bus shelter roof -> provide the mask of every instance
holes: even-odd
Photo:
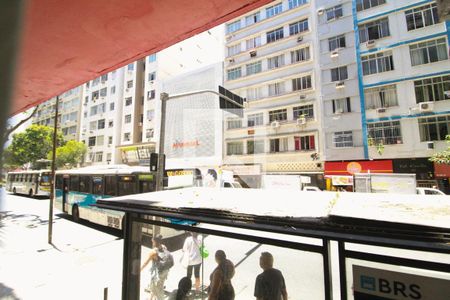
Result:
[[[416,236],[421,238],[427,235],[432,236],[437,232],[443,232],[450,233],[450,197],[444,196],[434,196],[390,194],[341,193],[329,192],[307,192],[292,190],[272,189],[274,190],[246,189],[188,188],[184,189],[131,195],[98,200],[97,206],[114,210],[166,217],[182,218],[201,222],[204,217],[218,224],[222,221],[226,223],[240,223],[268,224],[290,228],[312,228],[332,231],[368,233],[378,230],[398,235]]]
[[[38,104],[94,78],[172,45],[270,2],[272,0],[202,0],[190,1],[168,0],[94,0],[61,1],[47,0],[29,0],[25,11],[23,25],[23,32],[16,79],[14,98],[10,112],[12,115]]]

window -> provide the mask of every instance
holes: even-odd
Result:
[[[97,122],[95,121],[91,121],[89,125],[89,130],[90,130],[92,131],[97,129]]]
[[[155,90],[151,90],[149,91],[148,91],[147,95],[147,99],[150,100],[155,99]]]
[[[242,21],[238,20],[232,23],[228,24],[227,25],[227,32],[228,34],[236,31],[240,29],[241,27],[241,22]]]
[[[96,91],[92,92],[92,100],[95,101],[99,99],[99,91]]]
[[[269,92],[269,96],[275,96],[283,94],[285,91],[285,87],[284,82],[280,82],[276,83],[270,84],[268,86]]]
[[[289,25],[289,34],[292,35],[298,34],[302,32],[304,32],[308,30],[308,19],[306,19],[290,24]]]
[[[148,80],[150,81],[154,81],[156,78],[156,72],[152,72],[148,74]]]
[[[229,80],[233,80],[241,77],[242,76],[241,71],[241,67],[236,67],[238,68],[235,68],[227,70],[227,79]]]
[[[100,91],[100,96],[102,97],[106,97],[107,95],[107,88],[105,87],[106,88],[102,88]]]
[[[385,145],[400,144],[402,143],[402,139],[400,121],[393,121],[391,122],[385,122],[371,123],[367,124],[368,132],[369,143],[377,144],[381,143]]]
[[[246,65],[246,74],[247,76],[259,73],[263,70],[262,69],[261,61],[257,61],[259,62],[251,63]]]
[[[108,145],[111,145],[113,142],[113,138],[114,137],[110,136],[108,138]]]
[[[227,155],[242,155],[243,153],[243,143],[241,142],[229,142],[231,143],[227,143]]]
[[[101,113],[99,114],[106,112],[106,104],[104,103],[100,104],[98,106],[98,113]]]
[[[397,106],[398,104],[396,85],[390,85],[379,87],[367,89],[364,90],[366,109],[386,108],[387,107]]]
[[[155,115],[155,111],[153,110],[147,110],[147,119],[148,121],[152,121],[153,120]]]
[[[284,66],[284,54],[280,54],[282,55],[275,56],[267,59],[268,65],[268,70],[278,68]]]
[[[131,81],[127,81],[127,88],[132,88],[133,86],[133,80],[129,80]]]
[[[334,147],[339,148],[349,147],[353,147],[353,140],[352,131],[344,131],[340,132],[335,132],[333,137],[333,141]]]
[[[437,7],[436,3],[426,5],[405,11],[405,14],[407,26],[407,30],[409,31],[433,25],[439,22]]]
[[[96,139],[96,145],[101,146],[104,144],[104,136],[97,136]]]
[[[148,129],[146,131],[146,138],[153,138],[154,134],[154,129],[152,128]]]
[[[259,126],[264,124],[263,119],[263,113],[258,113],[256,114],[252,114],[247,116],[247,126],[250,127]]]
[[[71,175],[69,181],[69,189],[72,191],[78,191],[79,189],[79,176],[77,175]]]
[[[288,0],[288,5],[289,9],[292,9],[301,5],[308,3],[308,0]]]
[[[284,152],[288,151],[288,138],[286,137],[284,138],[282,138],[270,139],[270,152],[273,153],[280,152]]]
[[[338,5],[331,8],[326,9],[326,15],[327,21],[333,20],[343,16],[343,10],[342,5]]]
[[[311,103],[311,105],[307,105],[299,106],[293,108],[293,119],[296,120],[303,116],[307,119],[311,119],[314,118],[314,107]]]
[[[392,51],[385,52],[369,55],[361,57],[362,63],[363,75],[368,75],[385,72],[389,71],[394,70],[394,67]]]
[[[99,84],[100,82],[100,77],[97,78],[96,78],[92,81],[92,85],[93,87]]]
[[[450,116],[449,115],[445,116],[440,116],[436,117],[422,118],[418,120],[419,124],[419,128],[420,136],[422,142],[427,141],[434,141],[445,140],[445,136],[449,134],[450,122]]]
[[[90,176],[79,176],[79,192],[88,193],[90,192]]]
[[[412,45],[409,46],[410,50],[411,62],[412,66],[426,64],[449,59],[448,58],[447,47],[447,43],[445,38],[440,38],[438,39],[424,42]]]
[[[247,154],[253,154],[264,153],[264,140],[248,140],[247,143]]]
[[[294,137],[294,142],[296,152],[297,151],[302,151],[315,150],[315,139],[314,135],[309,135],[311,136],[305,136],[297,137],[299,136]]]
[[[281,109],[277,110],[269,111],[269,122],[278,121],[286,121],[287,119],[287,109]]]
[[[361,11],[374,7],[381,5],[386,3],[386,0],[356,0],[356,5],[358,13],[360,11]]]
[[[432,101],[450,100],[450,95],[445,93],[446,91],[450,91],[450,75],[445,76],[429,78],[414,81],[415,93],[416,99],[416,103]]]
[[[361,44],[370,40],[375,40],[390,36],[389,27],[389,22],[387,17],[382,19],[381,19],[361,25],[358,27],[360,42]]]
[[[98,123],[97,128],[100,129],[104,129],[105,127],[105,119],[100,119],[102,120],[98,120]]]
[[[113,102],[111,103],[110,104],[110,111],[113,111],[115,107],[115,103]]]
[[[151,54],[150,56],[149,54],[148,60],[150,63],[153,62],[157,61],[156,60],[156,54]]]
[[[249,50],[260,46],[261,44],[261,38],[262,37],[259,36],[246,40],[246,49]]]
[[[227,128],[230,129],[242,128],[242,120],[240,119],[228,119],[227,122]]]
[[[349,78],[348,77],[347,66],[342,66],[340,67],[339,67],[331,69],[331,80],[332,82],[345,80]]]
[[[97,162],[102,162],[103,160],[103,152],[96,152],[94,156],[94,161]]]
[[[299,49],[292,51],[291,52],[291,63],[293,63],[310,60],[310,47],[307,47]]]
[[[240,43],[232,46],[230,46],[227,48],[228,54],[228,56],[232,56],[237,54],[241,52],[241,45]]]
[[[131,134],[129,133],[124,133],[124,141],[130,141]]]
[[[108,124],[108,127],[111,128],[112,128],[114,123],[113,120],[110,120]]]
[[[89,137],[88,144],[89,147],[95,146],[96,142],[96,138],[95,136],[93,137]]]
[[[299,78],[292,79],[292,87],[293,91],[298,91],[312,88],[311,75],[307,75]]]
[[[262,98],[262,88],[260,87],[256,87],[254,88],[248,88],[246,94],[247,101],[257,100],[258,99]]]
[[[328,39],[329,49],[330,52],[336,50],[334,49],[345,48],[346,46],[345,35],[340,35]]]
[[[129,98],[125,98],[125,106],[128,106],[132,104],[132,97],[127,97]]]
[[[130,63],[129,65],[128,63],[127,70],[129,71],[133,71],[134,69],[134,63]]]
[[[115,86],[112,86],[110,90],[110,92],[112,95],[115,94],[116,88]]]
[[[101,82],[103,83],[108,80],[108,74],[105,74],[101,76]]]
[[[350,97],[346,97],[348,98],[344,98],[332,100],[332,105],[333,113],[335,114],[351,112],[351,104]]]
[[[114,196],[116,195],[117,181],[116,176],[105,176],[105,194],[110,196]]]
[[[284,36],[283,27],[280,27],[280,28],[270,31],[266,33],[266,42],[269,43],[274,42],[278,40],[283,38]]]
[[[270,7],[266,8],[266,18],[269,18],[276,15],[281,13],[282,11],[282,3],[281,3],[274,5]]]
[[[245,19],[246,23],[246,27],[247,26],[251,25],[260,21],[260,12],[258,11],[248,16],[247,15]]]
[[[127,123],[131,123],[131,114],[127,114],[129,115],[125,115],[124,122]]]
[[[103,195],[103,181],[102,177],[96,176],[94,177],[92,177],[92,193],[96,195]],[[110,162],[111,159],[109,159]],[[110,155],[110,153],[108,154]],[[112,157],[108,157],[110,158]]]

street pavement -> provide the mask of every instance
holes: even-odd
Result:
[[[121,291],[123,241],[116,236],[81,225],[60,217],[56,216],[54,220],[53,231],[53,245],[48,244],[48,221],[49,199],[36,199],[11,195],[6,193],[1,188],[0,193],[0,299],[100,299],[104,299],[104,289],[108,288],[108,299],[120,299]]]

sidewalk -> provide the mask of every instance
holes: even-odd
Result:
[[[123,241],[113,236],[55,216],[53,228],[53,246],[47,243],[48,233],[48,199],[40,200],[1,194],[0,200],[0,299],[103,299],[104,288],[108,288],[108,299],[120,299],[121,293]]]

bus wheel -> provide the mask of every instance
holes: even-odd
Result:
[[[79,209],[77,205],[74,205],[72,208],[72,220],[75,222],[79,222],[80,220],[79,213]]]
[[[13,194],[18,194],[16,192],[16,188],[14,186],[13,190]]]
[[[28,193],[29,197],[33,197],[33,191],[31,188],[29,191],[29,195]]]

